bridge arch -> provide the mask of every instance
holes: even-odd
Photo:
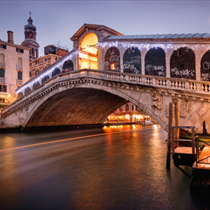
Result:
[[[145,114],[149,115],[159,124],[164,128],[162,129],[168,130],[165,122],[149,108],[143,104],[143,101],[139,101],[140,97],[136,98],[132,96],[129,92],[125,93],[112,87],[105,87],[97,84],[87,83],[79,83],[75,87],[67,86],[56,89],[51,92],[43,97],[30,111],[28,115],[23,124],[24,127],[39,126],[43,126],[45,122],[49,125],[61,125],[84,124],[102,124],[110,114],[122,105],[128,102],[128,101],[132,103],[143,110]],[[53,123],[53,119],[57,121],[57,123]],[[83,106],[79,103],[83,101]],[[38,121],[43,119],[43,123]],[[85,103],[87,107],[83,107]]]

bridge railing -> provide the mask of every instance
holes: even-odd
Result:
[[[93,78],[111,81],[124,82],[128,83],[144,85],[160,87],[174,89],[192,91],[202,93],[209,93],[210,91],[210,82],[183,79],[173,78],[163,77],[147,75],[141,75],[122,73],[118,72],[106,71],[95,70],[86,69],[82,70],[75,71],[62,73],[55,76],[42,84],[39,85],[39,89],[40,88],[45,85],[51,84],[57,81],[67,80],[72,79],[87,77],[88,78]],[[27,95],[33,92],[36,89],[33,89],[33,85],[30,86],[31,90],[26,92],[22,91],[21,91],[23,95]],[[24,85],[20,87],[24,87]],[[25,88],[26,90],[26,85]]]

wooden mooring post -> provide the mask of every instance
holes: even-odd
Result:
[[[179,106],[177,101],[176,99],[175,106],[175,126],[179,126]],[[179,134],[180,132],[178,128],[175,130],[175,138],[178,139],[179,139]],[[176,142],[176,147],[180,146],[179,145],[179,142]]]
[[[167,153],[166,168],[168,170],[170,170],[170,163],[171,155],[172,135],[172,131],[173,119],[174,107],[172,102],[170,102],[169,105],[169,114],[168,129],[168,133],[167,148]]]

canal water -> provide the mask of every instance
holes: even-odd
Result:
[[[127,126],[115,126],[86,130],[48,133],[4,134],[0,134],[1,139],[0,146],[0,150],[43,142],[55,141],[59,139],[74,138],[81,136],[95,135],[94,136],[71,141],[71,143],[76,142],[81,145],[71,149],[68,141],[54,144],[57,150],[47,145],[22,148],[16,150],[0,151],[0,209],[51,209],[63,209],[88,210],[97,209],[101,210],[146,209],[210,209],[210,204],[208,200],[200,197],[191,195],[189,188],[191,169],[190,167],[182,167],[183,171],[180,170],[171,163],[171,171],[166,171],[166,143],[167,133],[157,125],[143,127],[135,125]],[[19,167],[23,167],[24,163],[29,169],[18,173]],[[30,169],[30,165],[36,163],[36,167]],[[43,146],[46,155],[42,154]],[[23,156],[27,154],[27,158]]]

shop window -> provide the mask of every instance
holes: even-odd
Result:
[[[50,79],[48,75],[47,75],[43,77],[42,80],[42,84],[46,82]]]
[[[145,75],[161,76],[165,76],[166,74],[166,68],[165,53],[163,49],[158,47],[157,48],[153,48],[148,51],[145,57]]]
[[[128,73],[141,74],[141,54],[138,48],[131,47],[133,48],[128,48],[125,52],[123,56],[123,71],[124,73]]]
[[[174,51],[171,57],[170,62],[170,77],[176,78],[187,79],[196,79],[195,66],[195,53],[189,48],[184,47],[182,48],[176,50],[178,51]]]
[[[66,72],[73,71],[73,69],[74,69],[72,60],[68,60],[64,62],[63,67],[63,71],[61,72]]]
[[[120,53],[118,48],[114,47],[110,47],[106,52],[105,57],[105,70],[110,70],[120,72]]]

